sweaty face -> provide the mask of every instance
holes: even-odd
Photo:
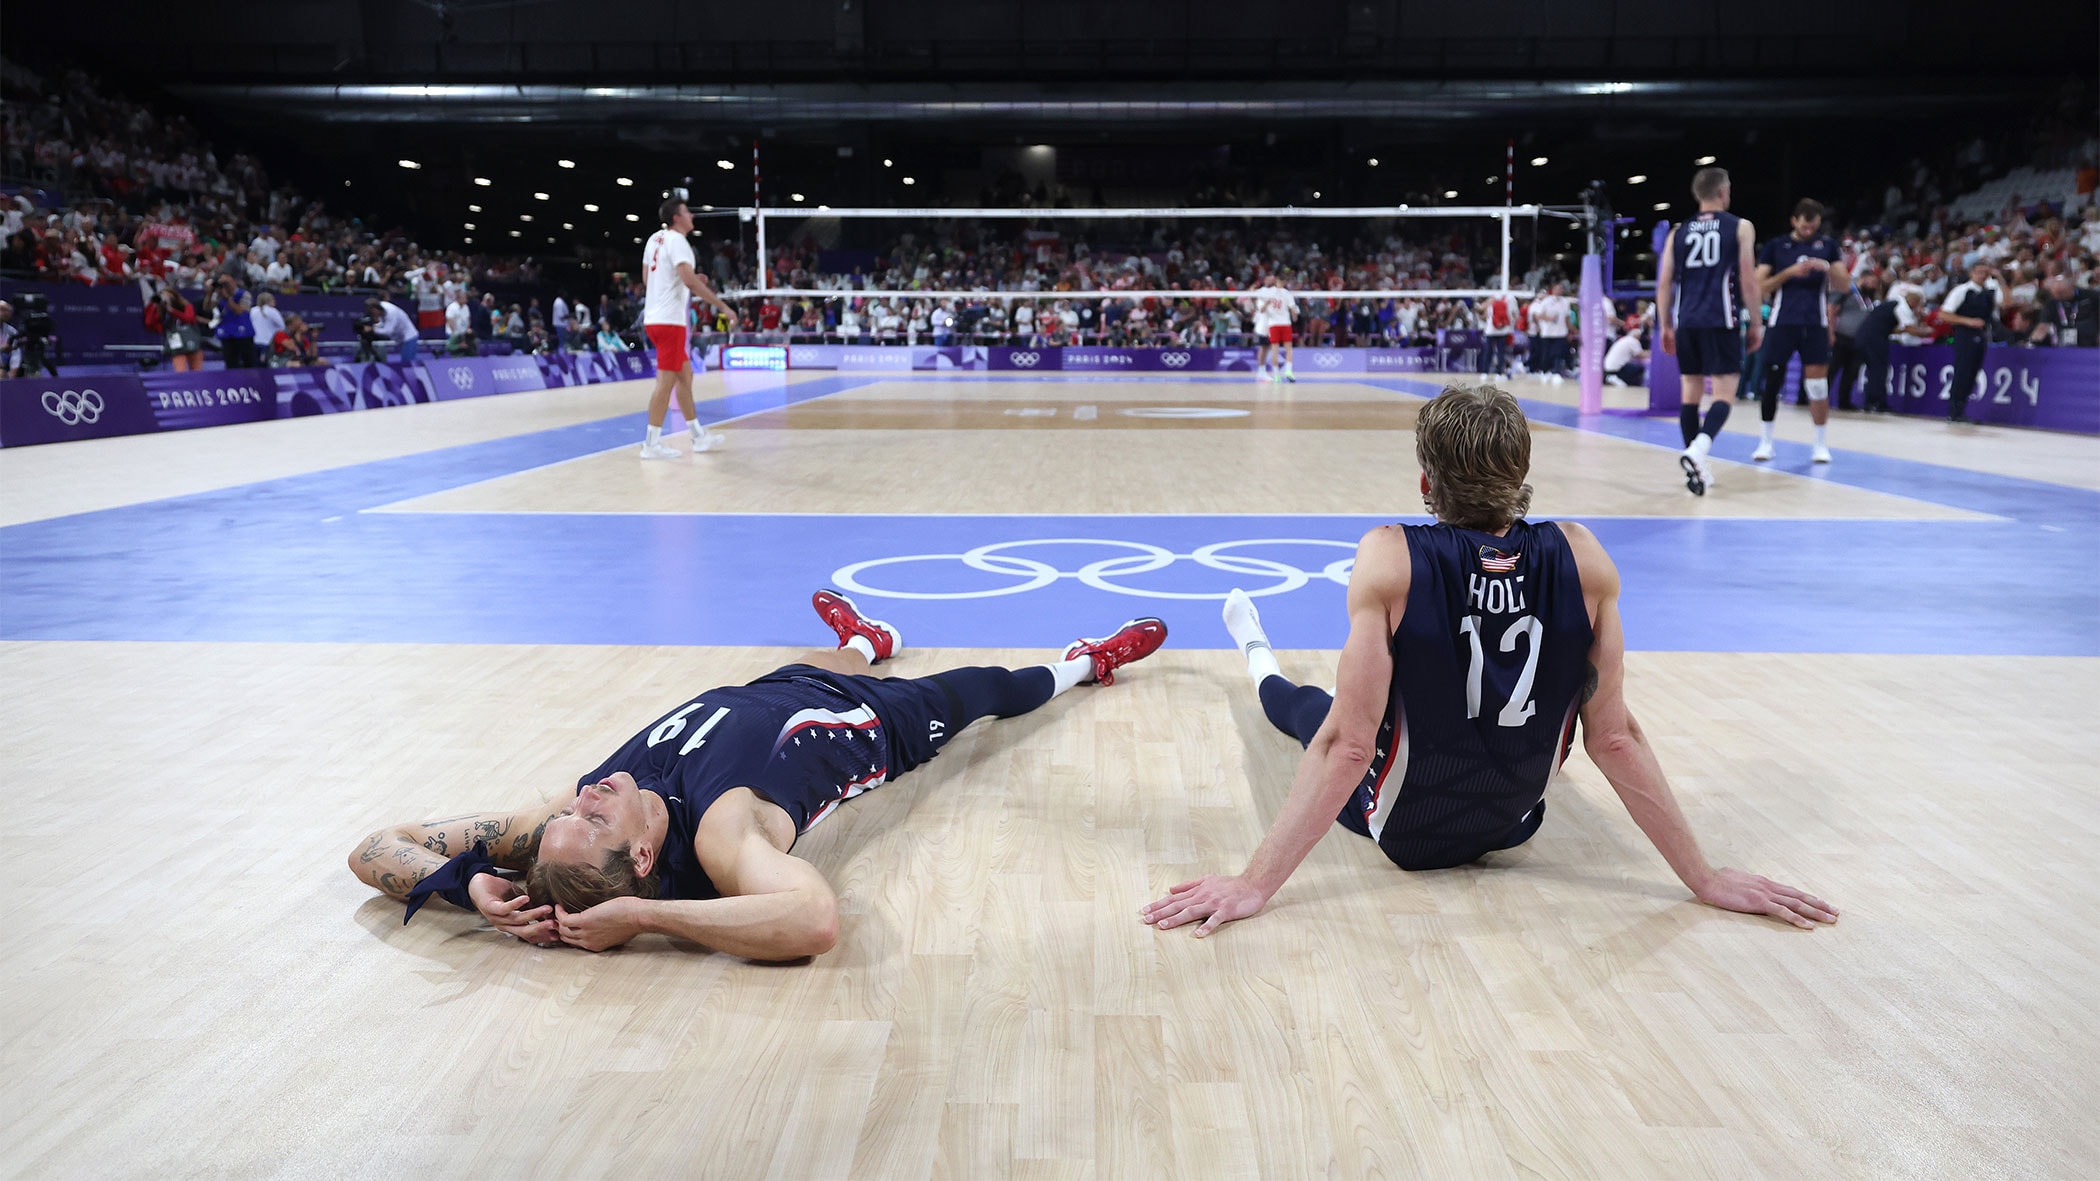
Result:
[[[598,783],[584,786],[567,809],[548,822],[541,840],[538,857],[555,861],[601,864],[608,850],[640,840],[647,835],[647,814],[640,787],[627,772],[616,772]]]

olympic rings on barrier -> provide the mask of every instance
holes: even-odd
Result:
[[[1055,538],[989,543],[962,553],[909,555],[865,560],[842,567],[833,574],[833,584],[849,593],[896,599],[927,600],[981,599],[1027,593],[1051,586],[1060,579],[1074,579],[1096,590],[1133,597],[1172,600],[1222,600],[1230,590],[1191,592],[1126,586],[1112,580],[1155,573],[1182,561],[1225,573],[1275,579],[1273,585],[1246,589],[1249,596],[1258,597],[1293,592],[1320,578],[1346,587],[1353,567],[1354,543],[1320,539],[1255,539],[1213,542],[1184,555],[1151,543],[1107,539]],[[874,570],[930,562],[959,562],[969,570],[1016,579],[1009,585],[965,591],[924,591],[888,588],[863,582],[862,575]],[[1288,562],[1230,551],[1259,546],[1310,546],[1342,549],[1350,554],[1312,571]],[[1008,552],[1019,547],[1088,546],[1132,551],[1101,558],[1069,571],[1038,559]]]
[[[42,408],[68,426],[96,423],[106,406],[103,397],[93,389],[80,391],[69,390],[59,391],[46,390],[41,398]]]

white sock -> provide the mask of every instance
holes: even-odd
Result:
[[[878,659],[871,641],[864,636],[856,635],[848,639],[842,648],[854,650],[862,655],[872,664]]]
[[[645,445],[656,445],[660,444],[661,438],[661,427],[652,425],[648,427],[645,439]]]
[[[1229,633],[1242,652],[1250,675],[1257,686],[1269,676],[1280,675],[1280,668],[1250,598],[1243,593],[1235,591],[1225,602],[1223,617]]]
[[[1825,446],[1827,443],[1827,426],[1823,425],[1814,426],[1814,442],[1816,446]]]
[[[695,419],[689,422],[689,432],[692,439],[696,442],[704,440],[707,433],[706,428]]]
[[[1702,459],[1708,456],[1711,449],[1712,437],[1702,432],[1696,435],[1688,446],[1688,450],[1692,452],[1695,457]]]
[[[1054,680],[1053,699],[1074,687],[1094,679],[1094,659],[1090,656],[1082,656],[1076,659],[1056,662],[1042,666],[1049,670]]]
[[[1775,422],[1771,421],[1761,422],[1761,442],[1769,444],[1775,440]]]

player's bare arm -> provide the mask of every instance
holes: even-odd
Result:
[[[690,264],[681,262],[676,269],[677,278],[694,295],[726,316],[734,323],[740,319],[737,312],[715,292],[708,281],[694,271]]]
[[[405,899],[411,890],[453,858],[482,843],[495,866],[522,871],[530,866],[548,821],[562,812],[567,801],[558,799],[515,812],[486,812],[393,826],[371,833],[348,855],[349,868],[358,879],[396,899]],[[555,937],[552,908],[530,906],[522,891],[508,879],[487,873],[475,875],[467,888],[477,910],[500,931],[532,943],[547,943]]]
[[[1624,701],[1624,645],[1617,605],[1619,582],[1617,569],[1593,534],[1580,524],[1562,523],[1578,565],[1586,599],[1593,613],[1592,680],[1580,709],[1585,751],[1606,777],[1632,817],[1684,883],[1700,901],[1719,908],[1774,917],[1804,928],[1837,921],[1837,912],[1830,904],[1802,891],[1741,870],[1710,867],[1678,805],[1649,743]]]
[[[827,880],[813,866],[787,852],[796,835],[788,814],[744,787],[726,793],[710,807],[697,828],[693,846],[702,866],[724,896],[700,901],[619,897],[574,914],[557,907],[557,925],[562,941],[593,952],[617,946],[642,933],[657,933],[756,961],[789,961],[822,954],[837,943],[838,902]]]
[[[1737,226],[1738,248],[1738,275],[1759,274],[1761,289],[1763,276],[1756,261],[1755,230],[1753,224],[1747,219],[1740,219]],[[1745,309],[1748,325],[1747,349],[1754,351],[1761,347],[1764,334],[1763,318],[1755,307]]]
[[[1210,875],[1172,887],[1168,895],[1141,909],[1141,920],[1162,929],[1202,921],[1195,934],[1202,938],[1223,923],[1251,916],[1261,910],[1330,828],[1346,797],[1362,780],[1372,758],[1392,676],[1391,641],[1407,601],[1411,571],[1405,532],[1390,526],[1371,531],[1360,542],[1348,592],[1350,630],[1339,660],[1334,706],[1302,756],[1283,809],[1239,876]]]
[[[1659,260],[1655,308],[1657,322],[1660,326],[1660,346],[1663,353],[1674,356],[1676,352],[1676,337],[1673,318],[1671,314],[1675,273],[1674,250],[1678,229],[1673,227],[1666,236]]]

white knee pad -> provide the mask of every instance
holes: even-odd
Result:
[[[1823,402],[1828,400],[1828,378],[1803,378],[1802,387],[1807,398],[1812,402]]]

